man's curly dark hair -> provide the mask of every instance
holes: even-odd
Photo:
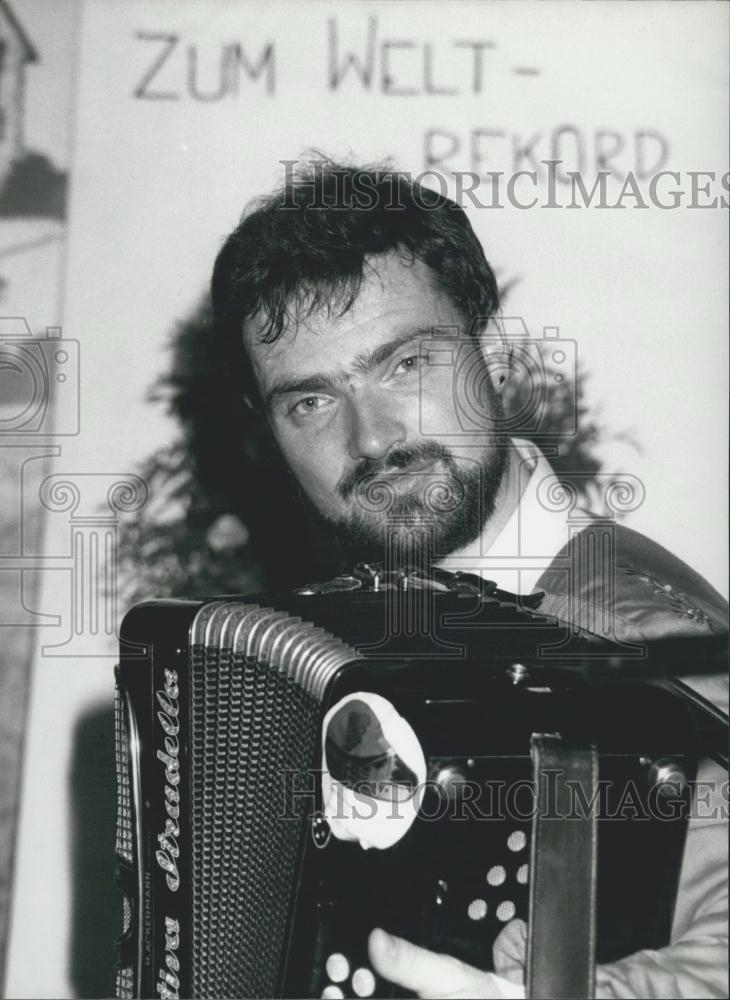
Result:
[[[288,328],[320,310],[334,316],[345,315],[356,299],[370,258],[395,251],[408,263],[418,260],[432,268],[437,284],[457,307],[468,325],[476,317],[492,317],[500,304],[496,278],[464,210],[456,202],[411,180],[407,174],[385,167],[362,168],[320,159],[287,171],[285,183],[275,192],[252,203],[226,241],[215,262],[211,286],[214,321],[229,366],[243,366],[242,375],[249,398],[256,399],[255,383],[242,345],[243,323],[255,315],[260,319],[262,342],[273,342]]]

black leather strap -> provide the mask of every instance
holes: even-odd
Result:
[[[527,997],[542,1000],[588,1000],[595,995],[596,870],[598,757],[596,747],[574,748],[566,746],[558,736],[534,734],[531,741],[536,794],[531,850],[529,926],[527,964]]]

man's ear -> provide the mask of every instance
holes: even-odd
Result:
[[[479,348],[486,365],[491,383],[496,392],[502,392],[510,374],[512,363],[512,343],[506,335],[504,327],[500,316],[494,316],[484,320],[479,321],[479,328],[476,332]]]

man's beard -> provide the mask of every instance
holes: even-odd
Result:
[[[465,546],[477,539],[494,512],[507,461],[507,446],[496,442],[482,452],[478,459],[457,461],[447,447],[431,439],[394,447],[382,461],[362,460],[338,484],[337,491],[341,498],[354,500],[353,511],[342,519],[322,518],[337,539],[346,564],[351,566],[358,562],[377,562],[393,569],[406,565],[427,568],[428,564]],[[440,470],[417,471],[422,464],[439,462]],[[405,477],[414,477],[415,485],[401,485]]]

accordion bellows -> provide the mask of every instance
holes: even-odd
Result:
[[[604,775],[612,780],[603,809],[610,811],[628,781],[647,799],[646,761],[673,755],[692,776],[696,749],[690,710],[666,691],[640,684],[597,687],[584,682],[591,661],[618,650],[505,599],[504,595],[400,594],[362,592],[147,603],[132,610],[123,622],[115,714],[118,786],[117,857],[123,916],[116,975],[118,997],[237,997],[355,995],[388,995],[388,985],[375,979],[367,964],[366,933],[375,924],[490,969],[492,941],[510,917],[528,917],[530,810],[491,806],[456,823],[439,805],[458,802],[460,786],[441,777],[466,774],[479,789],[520,786],[529,795],[531,733],[556,732],[579,743],[597,743]],[[384,851],[331,838],[321,810],[321,727],[326,711],[342,697],[367,690],[388,699],[413,728],[424,751],[430,783],[419,817],[401,841]],[[599,958],[605,961],[644,947],[660,947],[668,937],[687,817],[637,824],[599,822]]]

